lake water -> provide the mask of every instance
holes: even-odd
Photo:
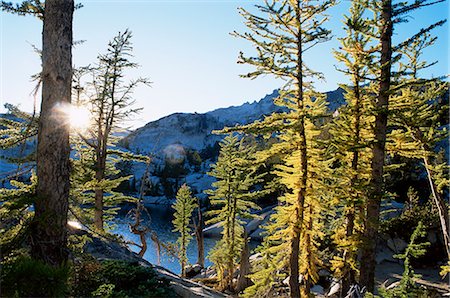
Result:
[[[173,217],[173,209],[168,205],[152,205],[147,207],[150,218],[145,215],[144,219],[150,227],[157,235],[160,241],[166,243],[170,242],[175,243],[179,235],[179,234],[172,231],[173,227],[172,223]],[[127,219],[126,213],[122,213],[115,221],[116,226],[113,232],[123,236],[125,240],[134,242],[140,244],[139,236],[130,232],[128,224],[132,221],[128,218]],[[170,256],[162,248],[160,259],[160,265],[179,275],[181,272],[181,267],[177,259]],[[157,250],[156,245],[150,238],[150,234],[146,237],[148,247],[143,259],[145,259],[153,264],[158,264]],[[197,261],[197,244],[194,236],[188,247],[187,256],[191,264],[195,264]],[[205,254],[205,258],[218,239],[205,238],[204,240]],[[140,248],[130,244],[129,248],[135,252],[139,252]],[[211,265],[211,263],[206,257],[205,262],[205,266]]]

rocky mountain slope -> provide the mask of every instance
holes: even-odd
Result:
[[[122,140],[121,145],[132,151],[144,154],[152,153],[158,155],[165,151],[166,153],[171,152],[171,146],[180,145],[184,148],[193,149],[199,151],[209,146],[213,146],[216,142],[221,140],[223,136],[212,134],[212,130],[219,130],[227,126],[234,126],[237,124],[248,124],[282,109],[273,103],[273,99],[278,95],[278,89],[270,93],[260,100],[252,103],[246,103],[240,106],[233,106],[226,108],[217,109],[203,114],[193,113],[175,113],[155,121],[150,122],[143,127],[136,130]],[[326,93],[329,104],[329,108],[332,112],[344,103],[343,94],[343,89],[339,89]]]

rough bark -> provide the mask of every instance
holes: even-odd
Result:
[[[359,69],[358,69],[355,76],[354,83],[354,90],[353,90],[356,101],[355,106],[355,145],[360,143],[360,138],[361,104],[360,82]],[[352,202],[351,208],[347,211],[346,216],[346,237],[347,239],[353,236],[354,232],[356,206],[355,202]],[[355,284],[356,280],[356,274],[355,270],[351,268],[347,268],[344,276],[342,282],[341,294],[346,294],[349,290],[352,284]],[[353,153],[351,166],[353,171],[355,174],[351,181],[351,189],[354,188],[358,178],[359,151],[355,150]],[[344,258],[346,261],[347,255],[347,250],[344,253]]]
[[[312,252],[311,248],[313,244],[312,243],[311,235],[310,233],[306,233],[303,240],[304,242],[304,247],[303,245],[305,252],[304,257],[307,261],[309,266],[313,266],[312,262]],[[305,274],[303,278],[303,280],[301,288],[301,296],[299,297],[309,297],[310,295],[311,288],[312,282],[312,278],[309,274]],[[314,210],[313,206],[311,204],[308,206],[309,218],[309,219],[307,223],[308,231],[312,231],[313,229],[313,217],[312,217]]]
[[[41,75],[42,83],[42,94],[41,111],[39,121],[37,155],[37,171],[38,183],[36,192],[37,196],[35,204],[35,215],[32,228],[32,236],[31,248],[32,256],[54,266],[59,266],[66,263],[68,255],[67,246],[67,222],[68,202],[70,182],[69,178],[70,170],[69,155],[70,151],[69,142],[69,129],[66,117],[60,104],[70,103],[71,99],[72,65],[72,24],[74,5],[73,0],[47,0],[45,6],[43,31],[42,62],[43,67]]]
[[[392,0],[383,0],[382,7],[381,20],[382,24],[380,40],[381,44],[381,53],[380,62],[381,68],[379,80],[379,93],[377,97],[374,134],[375,140],[372,150],[373,155],[371,165],[370,195],[368,200],[364,235],[365,241],[362,251],[361,257],[363,261],[361,265],[360,276],[360,284],[366,287],[368,291],[373,292],[374,288],[376,242],[379,224],[380,204],[384,193],[383,182],[383,171],[385,156],[385,150],[386,134],[391,73],[392,43],[392,32],[393,28],[392,17]]]
[[[197,198],[198,223],[195,223],[195,218],[194,216],[195,233],[197,244],[198,249],[197,252],[198,252],[197,263],[198,264],[203,268],[204,268],[204,262],[205,258],[204,253],[204,235],[203,233],[204,223],[202,215],[201,207],[200,203],[201,203],[199,199]]]
[[[248,242],[248,236],[246,230],[244,233],[244,244],[243,249],[241,253],[239,269],[239,276],[237,281],[236,292],[239,293],[246,289],[248,287],[252,284],[251,279],[246,276],[251,273],[250,268],[251,270],[249,256],[250,258],[250,252]]]

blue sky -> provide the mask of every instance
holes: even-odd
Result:
[[[236,9],[241,6],[250,9],[257,1],[234,1],[216,0],[192,1],[188,0],[144,1],[85,1],[82,8],[74,13],[74,40],[86,40],[83,44],[76,47],[73,52],[73,61],[76,67],[94,63],[98,54],[105,51],[107,42],[120,31],[129,29],[133,32],[134,60],[142,67],[129,73],[129,79],[141,76],[148,77],[153,83],[152,88],[140,87],[134,94],[137,105],[145,109],[130,125],[136,127],[174,112],[206,112],[216,108],[242,104],[247,101],[258,100],[283,83],[270,77],[249,80],[238,77],[251,68],[236,63],[239,51],[252,53],[251,45],[228,34],[233,31],[245,32],[245,27]],[[30,16],[21,17],[0,12],[0,100],[2,113],[4,102],[19,104],[26,111],[32,111],[34,99],[31,93],[36,83],[30,81],[30,76],[40,70],[40,60],[30,44],[40,47],[42,26],[40,21]],[[329,11],[331,19],[327,26],[333,30],[333,40],[316,48],[308,54],[305,60],[310,67],[325,74],[326,82],[316,82],[316,88],[320,91],[336,90],[338,83],[345,82],[345,78],[335,68],[336,63],[330,50],[338,46],[337,37],[343,36],[341,21],[350,1],[342,1]],[[393,39],[402,40],[421,28],[439,19],[448,18],[450,4],[446,1],[433,7],[422,9],[411,15],[409,23],[399,25]],[[425,53],[427,60],[438,60],[439,64],[425,72],[425,76],[438,76],[449,74],[448,23],[434,32],[439,38],[434,47]],[[39,95],[36,100],[39,107]]]

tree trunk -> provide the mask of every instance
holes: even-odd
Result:
[[[311,234],[307,232],[304,236],[303,240],[305,244],[303,246],[304,251],[305,249],[305,254],[304,258],[306,259],[308,263],[308,268],[305,270],[310,270],[308,269],[313,265],[311,261],[312,261],[312,252],[311,248],[313,244],[311,238]],[[309,297],[310,295],[312,281],[312,277],[308,273],[308,271],[304,272],[303,281],[301,288],[301,296],[299,297]],[[307,223],[308,231],[312,231],[313,229],[313,212],[314,212],[312,204],[308,205],[309,218]]]
[[[59,266],[66,263],[68,255],[67,246],[67,222],[68,202],[70,183],[69,177],[70,173],[70,167],[69,156],[70,152],[69,139],[69,125],[60,105],[64,103],[70,104],[71,100],[72,66],[72,23],[74,7],[74,0],[47,0],[45,6],[43,32],[42,59],[43,68],[41,73],[42,85],[42,94],[41,111],[39,121],[37,155],[37,198],[34,205],[35,209],[35,215],[32,227],[32,233],[31,252],[33,257],[54,266]]]
[[[197,206],[198,212],[198,222],[195,226],[195,232],[198,250],[198,255],[197,262],[203,269],[204,267],[204,262],[205,258],[204,253],[204,235],[203,233],[204,223],[201,210],[200,200],[197,197],[197,202],[198,208]]]
[[[440,221],[441,231],[442,231],[444,243],[447,255],[447,260],[450,260],[450,232],[449,234],[450,227],[448,210],[444,201],[439,193],[438,194],[437,188],[434,182],[430,168],[430,163],[427,156],[423,158],[425,167],[427,174],[428,180],[432,194],[433,199],[437,209]]]
[[[246,276],[251,273],[250,270],[250,260],[249,262],[250,252],[248,242],[248,236],[246,230],[244,233],[244,244],[243,249],[241,253],[240,263],[239,270],[239,275],[236,288],[237,293],[239,293],[243,291],[252,284],[251,279]]]
[[[289,269],[290,273],[289,280],[290,297],[295,298],[300,297],[299,270],[300,242],[303,219],[307,177],[307,151],[304,116],[303,112],[300,117],[299,129],[300,141],[299,147],[300,153],[300,161],[301,177],[299,183],[299,188],[295,218],[293,236],[290,244]],[[297,36],[297,46],[296,85],[296,97],[298,109],[301,113],[304,109],[303,101],[304,99],[303,88],[303,56],[301,26],[301,1],[297,1],[296,12],[296,20],[299,30]]]
[[[355,107],[355,145],[359,147],[360,141],[360,132],[361,110],[361,105],[360,80],[359,71],[357,70],[354,81],[354,95],[356,100]],[[347,294],[352,284],[356,283],[356,273],[353,268],[347,267],[344,272],[342,280],[341,294]],[[355,201],[352,201],[351,208],[347,211],[346,216],[346,238],[348,239],[353,236],[354,232],[355,221],[356,205]],[[355,173],[351,180],[351,189],[355,188],[358,177],[359,149],[353,152],[351,168]],[[345,263],[347,260],[347,249],[344,253],[344,257]],[[355,199],[358,199],[357,194]],[[353,258],[353,254],[351,257]]]
[[[97,230],[102,231],[104,230],[103,217],[103,189],[99,188],[95,188],[95,198],[94,221],[94,225]],[[106,164],[105,166],[104,158],[100,155],[102,154],[98,154],[97,157],[98,158],[96,168],[96,172],[95,176],[98,183],[104,179],[105,168]]]
[[[384,0],[382,4],[382,9],[381,20],[382,24],[380,40],[381,44],[381,57],[380,62],[381,66],[379,92],[376,104],[375,126],[374,130],[375,140],[372,151],[373,155],[371,163],[371,167],[370,196],[367,205],[366,221],[364,235],[365,241],[361,255],[362,259],[360,275],[360,284],[366,287],[369,292],[373,292],[374,288],[376,242],[379,224],[380,205],[384,193],[383,182],[383,171],[385,156],[385,147],[387,126],[388,108],[391,74],[392,42],[392,31],[393,27],[392,18],[392,0]]]

